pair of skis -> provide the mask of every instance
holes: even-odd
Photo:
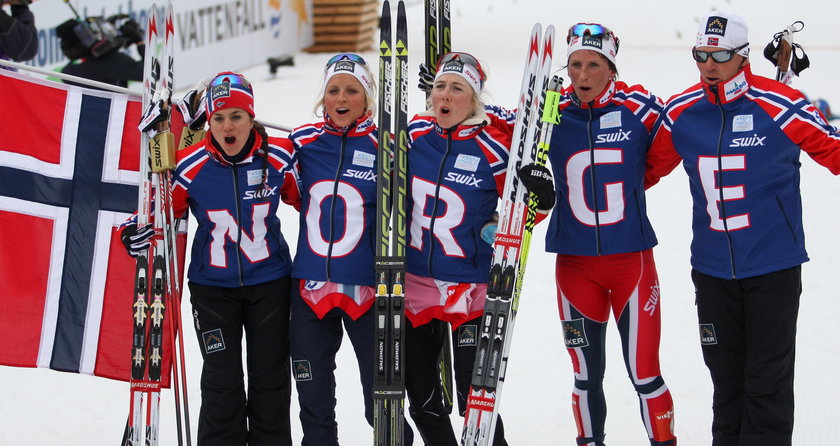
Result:
[[[559,78],[549,80],[554,40],[554,26],[549,26],[543,39],[541,25],[537,24],[532,32],[522,85],[500,216],[490,280],[462,438],[462,445],[492,445],[498,406],[496,402],[500,394],[531,236],[536,219],[536,198],[526,192],[517,175],[520,166],[531,163],[545,165],[552,125],[558,121],[557,111]],[[405,382],[403,351],[405,332],[404,307],[407,177],[407,61],[408,47],[404,3],[400,0],[397,9],[396,44],[392,46],[390,1],[385,0],[382,8],[379,68],[379,139],[377,189],[376,269],[374,395],[374,445],[403,445]],[[448,0],[427,0],[426,34],[427,42],[426,64],[433,69],[440,55],[450,51],[449,13]],[[441,373],[445,373],[442,354]],[[547,95],[547,89],[556,93]]]
[[[438,62],[441,57],[451,51],[451,27],[450,0],[424,0],[425,12],[425,64],[432,72],[436,72]],[[453,389],[451,330],[448,330],[438,360],[438,366],[443,392],[444,406],[449,414],[451,413],[455,396]],[[427,91],[426,98],[431,94]]]
[[[451,51],[451,29],[450,6],[450,0],[424,0],[425,12],[425,50],[426,48],[425,61],[426,65],[434,70],[440,57]]]
[[[377,185],[377,217],[375,259],[376,280],[375,313],[375,353],[373,393],[374,403],[374,444],[378,446],[396,446],[404,443],[404,425],[405,375],[403,354],[405,334],[405,258],[407,211],[408,85],[408,47],[405,3],[401,0],[397,3],[396,42],[393,41],[391,8],[389,0],[384,0],[382,9],[380,29],[379,84],[379,137]],[[450,37],[449,0],[426,0],[426,58],[427,67],[435,67],[440,55],[450,51]],[[440,368],[449,407],[452,401],[451,352],[447,348],[441,353]]]
[[[163,368],[164,324],[166,309],[170,306],[172,314],[170,335],[168,345],[172,350],[173,380],[177,418],[178,444],[182,444],[182,434],[178,362],[176,353],[180,352],[180,360],[187,445],[190,444],[186,381],[184,370],[183,340],[180,336],[180,303],[181,291],[179,265],[176,245],[177,229],[172,209],[171,184],[171,172],[175,164],[174,142],[169,127],[169,120],[157,124],[157,133],[153,138],[141,131],[140,158],[140,185],[138,197],[137,227],[142,227],[151,221],[154,229],[151,248],[136,258],[136,267],[133,306],[133,336],[129,415],[123,442],[123,446],[159,446],[159,404]],[[171,3],[167,7],[163,21],[159,21],[157,6],[149,8],[144,62],[144,79],[142,105],[147,108],[160,99],[169,107],[173,83],[174,15]],[[179,349],[174,348],[176,337],[180,342]]]
[[[405,7],[402,0],[397,4],[396,43],[392,44],[392,24],[390,1],[384,0],[380,24],[378,153],[377,160],[377,219],[375,245],[375,338],[373,395],[374,403],[374,446],[395,446],[403,444],[404,421],[405,375],[403,352],[405,332],[404,306],[406,229],[408,117],[407,91],[408,81],[408,49]]]
[[[527,193],[518,176],[519,167],[532,163],[544,166],[548,153],[548,143],[553,125],[558,122],[557,109],[560,79],[556,76],[549,80],[554,42],[554,27],[549,25],[543,37],[541,26],[538,22],[532,30],[521,87],[503,194],[486,301],[479,331],[478,344],[468,399],[461,444],[465,446],[484,446],[493,444],[502,386],[504,381],[508,357],[532,232],[536,219],[536,203],[533,194]]]

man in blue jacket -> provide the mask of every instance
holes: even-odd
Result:
[[[800,92],[776,81],[751,74],[746,23],[737,15],[714,11],[702,20],[692,54],[700,73],[700,82],[669,100],[648,155],[646,185],[650,187],[682,161],[688,176],[693,202],[691,261],[703,355],[714,385],[712,434],[714,446],[791,446],[794,415],[793,388],[796,326],[801,288],[801,264],[808,260],[805,249],[799,181],[800,155],[802,151],[835,174],[840,174],[840,135]]]
[[[34,58],[37,53],[38,42],[37,31],[34,21],[34,16],[27,6],[29,2],[25,0],[0,0],[0,59],[10,60],[21,62]],[[1,6],[10,5],[11,15]]]

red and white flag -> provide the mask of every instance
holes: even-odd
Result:
[[[136,127],[141,113],[140,100],[126,95],[63,85],[0,69],[0,102],[5,105],[0,125],[0,366],[39,367],[129,381],[131,363],[134,260],[127,255],[115,231],[137,207],[139,176],[139,133]],[[164,387],[169,382],[170,352],[164,347]],[[164,329],[168,330],[171,317],[167,317]]]

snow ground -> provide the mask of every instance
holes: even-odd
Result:
[[[840,8],[834,0],[791,2],[748,0],[653,1],[548,2],[537,0],[453,0],[454,49],[475,53],[489,73],[490,102],[514,106],[528,34],[535,20],[558,26],[555,66],[559,71],[565,58],[565,29],[579,20],[608,24],[622,39],[618,62],[621,80],[641,84],[666,99],[699,79],[689,53],[699,18],[710,10],[720,8],[741,14],[751,27],[753,72],[772,77],[773,69],[760,53],[773,34],[797,19],[807,26],[796,38],[806,49],[813,65],[793,84],[813,97],[823,97],[840,109],[840,95],[834,75],[840,66],[840,42],[833,27]],[[840,264],[837,197],[840,192],[840,181],[803,155],[802,188],[810,262],[804,265],[798,344],[795,445],[832,444],[840,437],[840,386],[835,385],[840,369],[840,345],[835,318],[839,311],[840,276],[834,270]],[[556,311],[552,256],[542,251],[544,227],[538,228],[529,263],[501,406],[510,445],[572,444],[575,433],[569,399],[573,378]],[[690,200],[684,172],[679,168],[648,193],[649,212],[660,242],[655,251],[662,288],[662,372],[676,402],[676,431],[683,446],[710,445],[711,384],[700,354],[691,280],[689,276]],[[128,408],[128,386],[124,383],[51,371],[0,367],[0,444],[17,445],[96,445],[115,444],[121,436]],[[290,127],[315,120],[312,112],[327,54],[295,54],[295,67],[282,67],[273,79],[264,64],[242,70],[255,84],[258,118]],[[612,446],[647,445],[638,413],[638,402],[623,366],[617,333],[610,327],[605,392],[608,400],[607,441]],[[364,420],[356,362],[346,342],[338,357],[338,420],[342,444],[353,446],[371,444],[370,430]],[[193,334],[186,335],[192,432],[194,436],[199,403],[200,354]],[[422,59],[422,4],[415,1],[408,6],[412,72]],[[162,444],[175,444],[172,395],[168,390],[162,398]],[[280,210],[290,246],[296,245],[297,214],[290,208]],[[422,98],[411,80],[411,111],[419,111]],[[295,442],[302,437],[293,406]],[[375,52],[362,53],[374,65]],[[452,416],[458,432],[462,419]]]

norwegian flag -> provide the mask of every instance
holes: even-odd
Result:
[[[131,363],[134,260],[126,254],[115,230],[137,207],[139,175],[139,134],[136,127],[141,111],[140,100],[126,95],[72,87],[0,69],[0,97],[5,108],[0,123],[0,366],[39,367],[129,381]],[[170,359],[169,349],[164,347],[164,386],[168,386]],[[170,311],[164,329],[169,330]],[[165,347],[170,335],[164,334]]]

